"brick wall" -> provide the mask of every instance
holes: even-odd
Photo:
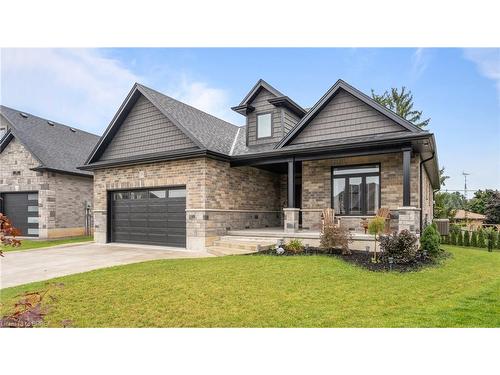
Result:
[[[39,200],[39,238],[71,236],[83,234],[85,222],[83,207],[85,201],[92,202],[93,183],[92,178],[75,176],[45,171],[34,171],[30,169],[41,165],[32,155],[15,137],[0,155],[0,192],[27,191],[37,191]],[[20,171],[20,175],[13,175],[13,171]]]
[[[280,225],[281,217],[279,198],[280,185],[278,175],[250,167],[231,168],[229,163],[205,158],[169,161],[124,167],[109,168],[95,171],[94,195],[95,209],[95,237],[98,242],[106,242],[106,229],[107,191],[134,188],[185,185],[187,190],[186,203],[187,248],[194,250],[203,250],[215,237],[225,234],[228,229],[238,229]]]

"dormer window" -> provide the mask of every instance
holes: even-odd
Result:
[[[266,113],[264,114],[258,114],[257,117],[257,137],[258,139],[270,137],[272,136],[272,114],[270,113]]]

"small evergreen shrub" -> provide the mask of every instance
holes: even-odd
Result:
[[[484,229],[484,235],[486,246],[487,247],[489,252],[493,251],[493,249],[495,246],[495,241],[494,232],[493,228],[489,227]]]
[[[294,254],[298,254],[303,252],[304,251],[304,247],[302,241],[298,239],[291,239],[285,246],[285,250]]]
[[[485,239],[484,232],[483,230],[479,230],[478,235],[478,247],[484,248],[486,247],[486,243]]]
[[[428,253],[433,256],[438,254],[440,249],[440,236],[435,226],[433,225],[428,225],[424,230],[420,238],[420,245],[423,250],[427,250]]]
[[[495,248],[500,249],[500,233],[498,231],[494,231],[493,234],[493,238],[494,244],[493,248]]]
[[[450,241],[451,245],[457,245],[457,236],[456,232],[452,231],[450,233]]]
[[[391,235],[385,235],[380,237],[380,246],[383,251],[381,257],[383,261],[388,261],[389,256],[393,258],[395,263],[407,263],[414,260],[418,249],[418,238],[413,234],[407,230],[404,230],[399,233],[395,233]]]
[[[463,236],[462,231],[459,231],[457,234],[457,245],[459,246],[463,246],[464,244],[463,240]]]
[[[350,233],[348,229],[344,227],[331,225],[326,225],[321,233],[320,238],[320,247],[328,250],[341,248],[343,255],[347,255],[351,254],[348,244],[353,241]]]
[[[468,230],[466,230],[464,234],[463,241],[463,245],[467,247],[471,246],[470,245],[470,234]]]
[[[478,246],[478,242],[477,233],[475,230],[473,233],[472,231],[471,239],[470,243],[472,247],[476,247]]]

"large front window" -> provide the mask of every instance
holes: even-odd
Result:
[[[365,166],[334,167],[332,173],[333,182],[332,201],[333,207],[336,215],[375,215],[380,206],[380,169],[379,165],[363,165]]]

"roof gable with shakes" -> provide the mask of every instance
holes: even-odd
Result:
[[[301,133],[306,133],[301,141],[313,141],[315,137],[319,139],[325,139],[325,132],[330,132],[332,137],[338,136],[331,133],[332,129],[321,129],[308,130],[307,128],[317,117],[321,117],[323,111],[326,107],[331,106],[333,111],[330,115],[334,116],[342,111],[345,106],[352,106],[355,101],[358,107],[355,111],[365,111],[368,116],[372,116],[372,121],[378,121],[374,129],[374,135],[381,132],[376,130],[378,126],[386,126],[385,131],[394,132],[404,131],[416,133],[423,131],[414,125],[378,103],[360,91],[351,86],[342,80],[338,80],[308,112],[286,136],[281,141],[276,144],[275,148],[278,149],[290,144],[300,137]],[[337,117],[338,125],[346,127],[354,126],[353,137],[357,135],[362,136],[367,135],[365,124],[361,124],[350,123],[349,120],[342,122],[342,117]],[[351,102],[350,104],[342,104],[335,106],[330,104],[337,96],[341,97],[340,101]],[[330,118],[329,127],[335,127],[335,123],[332,123]],[[327,122],[326,119],[320,119],[316,122]],[[359,129],[354,128],[359,124],[363,129],[358,126]],[[346,135],[340,134],[340,138]]]
[[[202,150],[206,150],[224,155],[229,155],[238,131],[239,127],[172,98],[136,82],[98,143],[86,161],[86,166],[102,162],[107,149],[112,142],[130,112],[140,97],[144,97],[157,110],[174,126],[178,128],[193,144],[188,148]],[[173,154],[177,150],[158,150],[156,157],[165,154]],[[138,160],[142,155],[135,155]]]
[[[0,115],[6,119],[10,126],[9,132],[2,138],[0,148],[3,150],[7,144],[14,137],[39,161],[40,165],[37,169],[44,169],[73,174],[91,176],[91,172],[83,171],[78,168],[84,161],[99,139],[99,136],[24,112],[1,105],[0,108]]]

